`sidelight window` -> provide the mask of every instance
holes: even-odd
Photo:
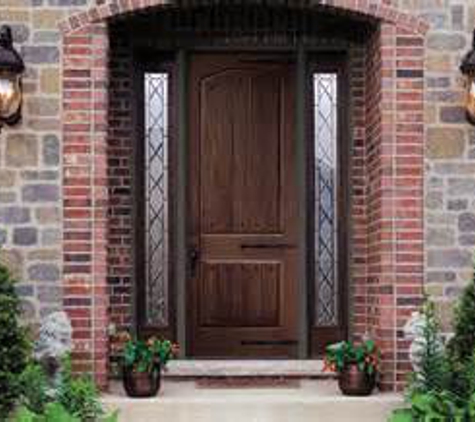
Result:
[[[338,194],[338,118],[337,105],[338,75],[334,73],[313,73],[313,80],[314,170],[314,238],[315,285],[316,295],[315,325],[324,327],[338,325],[338,238],[338,208],[337,204]]]
[[[169,102],[170,80],[168,73],[145,73],[144,79],[145,109],[145,120],[144,124],[145,134],[145,149],[144,153],[145,165],[145,178],[144,182],[145,200],[145,270],[144,268],[146,305],[145,316],[147,325],[158,327],[168,327],[169,245],[169,205],[168,178],[169,130]]]

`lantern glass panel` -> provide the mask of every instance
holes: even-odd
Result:
[[[5,73],[0,73],[0,117],[7,120],[13,117],[18,113],[22,101],[21,84],[21,76],[16,74]]]
[[[475,74],[471,74],[467,76],[467,89],[466,106],[467,116],[471,122],[475,123]]]

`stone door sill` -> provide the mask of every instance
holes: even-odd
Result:
[[[308,378],[332,378],[334,374],[323,371],[324,365],[322,360],[193,360],[176,360],[169,363],[163,375],[167,378],[199,378],[203,377],[207,378],[218,377],[285,377]]]

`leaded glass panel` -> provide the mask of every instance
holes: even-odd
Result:
[[[159,327],[166,327],[168,323],[168,270],[169,266],[168,259],[169,252],[168,247],[169,230],[168,217],[168,151],[169,129],[169,73],[145,73],[145,197],[146,211],[145,250],[146,320],[147,324]]]
[[[337,73],[315,73],[313,77],[314,99],[314,147],[315,155],[314,159],[315,201],[314,207],[315,213],[315,252],[316,316],[315,325],[320,326],[333,326],[338,325],[338,308],[337,304],[338,290],[338,281],[337,222],[338,218],[337,197],[338,180],[337,175],[337,138]]]

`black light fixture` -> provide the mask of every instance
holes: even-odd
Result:
[[[13,44],[12,32],[10,26],[2,26],[0,29],[0,130],[5,124],[9,125],[13,125],[19,122],[21,118],[22,104],[23,100],[22,85],[22,76],[25,69],[24,63],[18,52],[14,49]]]
[[[471,124],[475,125],[475,31],[474,29],[473,37],[472,48],[464,57],[460,66],[460,70],[465,77],[466,89],[467,90],[465,107],[466,109],[467,118]]]

